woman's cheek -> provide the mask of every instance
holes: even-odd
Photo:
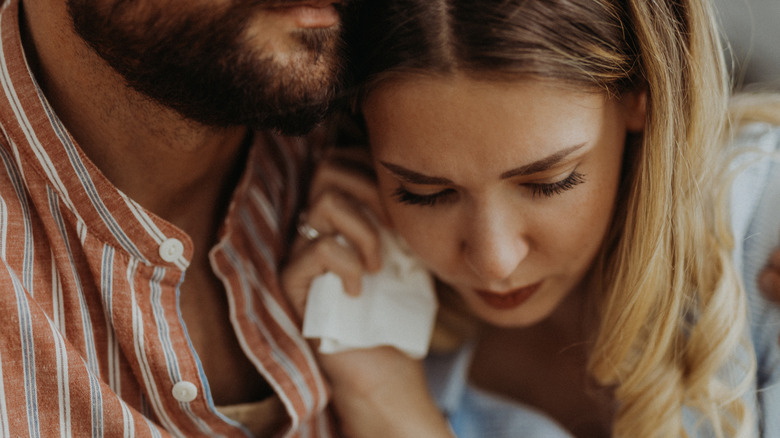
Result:
[[[441,258],[447,254],[451,254],[453,250],[452,246],[445,237],[447,233],[443,226],[437,226],[437,221],[425,218],[426,214],[410,212],[407,211],[402,214],[391,215],[391,219],[396,231],[405,241],[416,255],[431,269],[438,272],[441,262]],[[408,207],[404,210],[412,210],[426,207]]]

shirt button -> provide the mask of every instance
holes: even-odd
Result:
[[[173,385],[172,393],[175,399],[181,402],[191,402],[197,397],[198,389],[194,384],[188,381],[180,381]]]
[[[161,243],[159,247],[159,254],[162,259],[167,262],[173,262],[183,255],[184,248],[182,242],[177,239],[173,238],[168,238]]]

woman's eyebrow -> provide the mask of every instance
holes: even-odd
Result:
[[[560,162],[573,152],[583,147],[587,143],[581,143],[561,150],[541,159],[528,164],[502,173],[499,178],[504,179],[516,176],[529,175],[549,169]],[[425,175],[396,164],[380,161],[380,164],[400,179],[411,184],[422,185],[450,185],[454,183],[448,178]]]
[[[528,164],[502,173],[499,178],[504,179],[516,176],[523,176],[533,174],[547,170],[559,163],[569,155],[587,144],[584,142],[579,144],[563,149],[548,156]]]
[[[381,164],[397,177],[411,184],[424,185],[448,185],[452,184],[452,181],[446,178],[441,177],[429,176],[419,173],[398,165],[381,161],[380,162]]]

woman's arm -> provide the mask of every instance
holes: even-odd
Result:
[[[421,362],[410,358],[393,347],[378,347],[366,350],[357,350],[329,355],[320,355],[320,359],[332,385],[333,400],[342,430],[346,437],[353,438],[367,437],[384,438],[413,437],[450,438],[454,436],[428,391]]]
[[[292,247],[287,263],[281,274],[282,285],[299,318],[303,318],[312,279],[326,272],[333,272],[341,278],[346,292],[353,295],[359,294],[363,274],[377,270],[381,266],[378,223],[384,222],[374,181],[364,173],[368,163],[358,155],[345,160],[326,160],[313,179],[309,205],[304,216],[305,225],[317,231],[306,237],[298,236]],[[321,367],[331,386],[333,406],[338,417],[342,434],[348,438],[454,437],[428,390],[422,363],[391,347],[378,347],[331,354],[317,354]],[[362,162],[364,171],[355,171],[353,166]]]

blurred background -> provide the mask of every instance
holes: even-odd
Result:
[[[780,0],[713,0],[719,14],[725,37],[730,46],[727,52],[727,62],[731,63],[736,88],[752,90],[757,89],[770,89],[780,91]]]

